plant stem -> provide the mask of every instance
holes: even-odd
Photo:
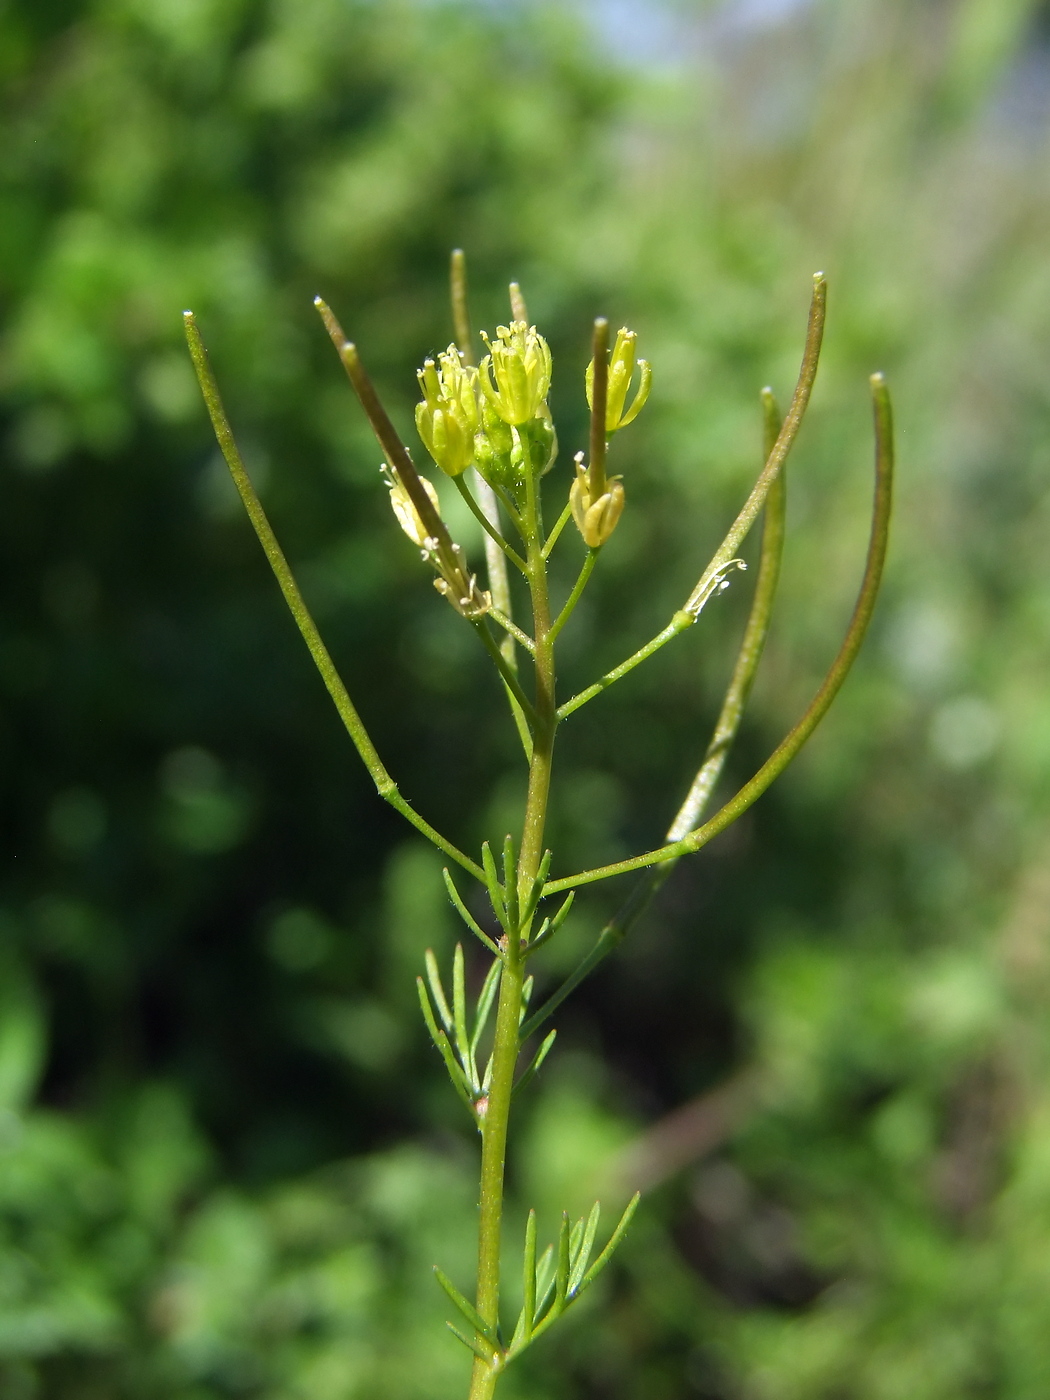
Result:
[[[571,503],[567,502],[543,546],[542,553],[544,559],[548,559],[559,537],[571,517]]]
[[[695,614],[681,609],[672,618],[669,624],[654,638],[630,657],[592,684],[563,704],[558,711],[559,720],[566,718],[589,701],[602,693],[610,686],[648,659],[658,650],[693,625],[696,620]]]
[[[525,634],[494,602],[487,615],[508,633],[511,638],[516,641],[532,656],[535,651],[535,645],[532,639]]]
[[[486,552],[490,542],[524,574],[528,571],[526,563],[505,539],[474,498],[461,475],[454,478],[455,485],[460,495],[483,528],[486,538]]]
[[[522,690],[516,674],[511,668],[491,634],[484,618],[478,618],[473,624],[486,649],[493,660],[508,692],[520,708],[531,728],[535,720],[533,708]]]
[[[585,588],[597,561],[599,550],[591,548],[588,552],[574,586],[565,604],[551,628],[550,639],[552,643],[571,616]]]
[[[512,927],[501,943],[505,948],[492,1059],[492,1076],[482,1129],[482,1149],[478,1264],[476,1308],[486,1325],[493,1329],[498,1325],[500,1244],[503,1207],[507,1133],[515,1073],[520,1047],[519,1031],[524,975],[519,930]],[[556,725],[554,650],[536,481],[528,481],[525,517],[528,575],[532,605],[536,679],[534,737],[521,845],[516,872],[519,908],[526,905],[541,863]],[[493,1394],[500,1366],[477,1358],[472,1373],[470,1400],[487,1400]]]

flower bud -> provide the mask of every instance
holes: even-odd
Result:
[[[553,464],[557,453],[557,436],[549,409],[544,404],[535,416],[518,430],[520,437],[527,446],[529,471],[535,476],[540,476],[547,472]]]
[[[576,459],[576,477],[570,489],[570,505],[574,521],[586,544],[593,549],[605,544],[616,527],[625,503],[625,492],[620,478],[609,478],[605,484],[605,491],[595,499],[591,497],[587,470],[583,466],[581,452]]]
[[[424,398],[416,407],[417,430],[428,451],[438,466],[449,476],[459,476],[473,460],[474,440],[479,420],[476,386],[477,371],[464,366],[455,345],[438,355],[440,368],[429,358],[417,375]]]
[[[651,368],[646,360],[635,360],[636,333],[622,327],[617,336],[609,362],[606,408],[606,433],[611,434],[633,421],[644,406],[649,395],[651,384]],[[594,366],[593,359],[586,369],[586,393],[588,405],[592,407]],[[639,384],[632,405],[624,411],[627,396],[636,366],[639,371]]]
[[[479,369],[480,384],[485,397],[505,423],[518,427],[535,417],[547,398],[551,379],[551,355],[546,340],[524,321],[516,321],[509,327],[497,327],[497,339],[494,344],[482,333],[489,350]]]
[[[490,485],[512,491],[516,484],[516,471],[512,458],[515,444],[511,428],[499,415],[486,399],[481,406],[480,425],[474,441],[474,458],[476,467],[482,476]]]

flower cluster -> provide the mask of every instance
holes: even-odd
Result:
[[[606,479],[603,464],[600,472],[583,465],[583,453],[578,453],[575,460],[576,474],[570,490],[570,504],[574,522],[588,547],[595,549],[606,543],[617,525],[625,504],[624,488],[620,477]],[[624,327],[618,332],[607,369],[604,433],[607,438],[634,420],[647,401],[651,385],[651,371],[648,362],[635,358],[636,333]],[[595,365],[593,359],[586,369],[585,382],[588,406],[594,411],[594,387]],[[630,407],[625,409],[627,396],[636,368],[639,372],[639,384]]]
[[[477,369],[467,363],[455,343],[428,360],[416,374],[423,397],[415,408],[416,430],[435,464],[450,478],[460,478],[471,464],[511,509],[523,510],[528,487],[553,466],[557,453],[557,439],[548,404],[553,361],[548,343],[516,308],[512,324],[497,327],[494,338],[482,333],[487,352]],[[611,537],[625,506],[624,486],[618,477],[606,479],[603,461],[586,467],[583,453],[577,453],[569,495],[570,514],[589,549],[598,549]],[[486,599],[465,568],[451,568],[462,559],[458,547],[455,561],[439,546],[394,472],[389,479],[392,505],[401,527],[439,571],[438,587],[468,616],[484,609]],[[617,335],[608,363],[604,432],[606,439],[634,420],[648,399],[651,377],[648,363],[636,357],[636,334],[624,327]],[[585,393],[593,414],[594,360],[586,370]],[[419,478],[437,515],[439,498],[430,482]],[[630,405],[627,398],[637,373],[637,386]]]

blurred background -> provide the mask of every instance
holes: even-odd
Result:
[[[530,1203],[550,1231],[558,1212],[644,1183],[648,1194],[618,1261],[570,1320],[506,1379],[507,1400],[875,1400],[1045,1397],[1050,1369],[1050,561],[1050,222],[1050,7],[1038,0],[590,0],[579,7],[471,0],[11,0],[0,9],[0,434],[0,748],[4,863],[0,918],[0,1391],[7,1400],[438,1400],[464,1392],[468,1358],[445,1332],[434,1261],[466,1287],[472,1274],[476,1148],[419,1022],[412,980],[429,945],[447,957],[457,936],[434,854],[377,799],[312,669],[216,454],[181,339],[180,311],[195,308],[255,480],[358,706],[407,797],[466,848],[503,832],[523,791],[523,772],[486,661],[391,520],[370,437],[310,303],[320,291],[348,326],[406,434],[421,358],[448,342],[447,251],[469,251],[475,324],[494,327],[514,277],[553,346],[562,474],[586,432],[581,378],[594,314],[634,326],[656,373],[650,408],[614,448],[629,507],[566,641],[566,686],[589,680],[650,636],[685,597],[760,465],[759,387],[791,393],[813,270],[830,275],[830,326],[813,408],[791,463],[788,554],[770,647],[726,784],[746,777],[799,714],[838,644],[860,574],[871,488],[869,372],[891,376],[900,426],[900,488],[888,578],[870,639],[840,700],[801,760],[739,825],[681,868],[623,948],[558,1016],[559,1042],[523,1112],[512,1160],[511,1268]],[[703,752],[748,602],[741,577],[694,630],[565,726],[552,836],[561,869],[613,859],[659,840]],[[624,890],[593,888],[543,965],[546,980],[571,967]]]

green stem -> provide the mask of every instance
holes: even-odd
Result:
[[[244,465],[221,400],[208,355],[192,312],[184,312],[184,323],[190,353],[216,438],[251,522],[294,619],[346,729],[381,796],[444,853],[484,883],[484,872],[480,867],[426,822],[401,795],[374,747],[306,605]]]
[[[565,604],[551,628],[550,641],[554,641],[571,616],[589,580],[595,566],[599,553],[599,549],[590,549],[585,559],[575,584]]]
[[[556,544],[559,537],[572,515],[571,503],[567,502],[544,544],[542,550],[542,557],[546,560]]]
[[[482,1139],[479,1210],[479,1242],[476,1308],[487,1327],[494,1331],[498,1324],[500,1269],[500,1247],[507,1137],[515,1071],[519,1052],[519,1027],[523,982],[523,966],[516,939],[509,939],[501,977],[492,1058],[492,1074],[485,1114],[481,1121]],[[477,1359],[474,1364],[469,1400],[487,1400],[494,1390],[498,1372],[490,1363]]]
[[[495,603],[489,610],[488,615],[531,655],[535,655],[535,644],[532,638],[523,632]]]
[[[527,566],[525,561],[508,543],[496,527],[488,518],[460,475],[454,478],[456,488],[487,535],[486,548],[490,540],[523,574],[527,574]]]
[[[872,525],[865,571],[855,608],[841,648],[806,712],[758,772],[706,823],[680,839],[639,856],[548,883],[543,890],[545,896],[677,858],[699,850],[746,811],[792,761],[822,719],[842,685],[860,649],[873,613],[885,559],[891,506],[894,463],[892,408],[882,374],[871,376],[876,438],[876,481]]]
[[[565,719],[589,701],[602,693],[610,686],[625,676],[670,641],[692,626],[696,619],[693,613],[683,610],[674,614],[669,624],[654,638],[630,657],[591,685],[564,703],[557,712],[559,720]]]
[[[492,1076],[482,1130],[482,1151],[476,1308],[487,1326],[494,1328],[498,1325],[500,1248],[507,1135],[515,1072],[521,1043],[519,1031],[524,977],[519,928],[510,928],[504,942],[505,952],[492,1057]],[[536,483],[530,479],[527,485],[525,516],[528,573],[536,648],[535,730],[522,835],[516,874],[520,907],[527,903],[541,862],[556,727],[554,650]],[[500,1365],[477,1359],[473,1369],[469,1400],[488,1400],[494,1390]]]
[[[536,720],[535,710],[525,695],[515,673],[510,667],[491,634],[484,618],[474,619],[474,625],[486,649],[492,658],[509,693],[519,706],[529,723],[530,727],[534,728]]]

